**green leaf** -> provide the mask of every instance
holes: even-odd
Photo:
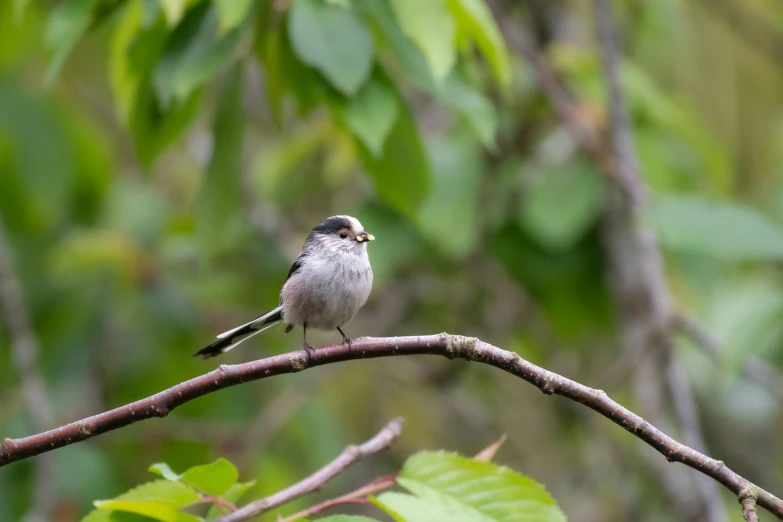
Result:
[[[190,487],[182,483],[163,480],[143,484],[113,499],[104,501],[95,501],[94,505],[99,509],[123,511],[142,515],[166,522],[197,522],[200,518],[178,511],[182,508],[198,501],[200,497],[198,493]]]
[[[400,99],[400,109],[398,118],[384,146],[381,157],[374,156],[363,144],[359,144],[360,155],[365,168],[373,180],[378,195],[393,208],[411,216],[415,215],[416,209],[428,192],[429,186],[429,164],[414,120],[407,107]]]
[[[448,76],[456,61],[456,23],[452,14],[448,8],[448,0],[430,0],[423,2],[416,0],[391,0],[390,3],[403,32],[417,45],[424,55],[436,81],[439,82]]]
[[[373,156],[378,157],[382,154],[384,144],[390,133],[397,117],[399,109],[399,100],[394,88],[387,82],[373,77],[356,95],[338,104],[338,110],[342,119],[354,135],[363,142]]]
[[[216,6],[209,3],[202,3],[188,11],[185,17],[172,33],[167,42],[166,47],[153,73],[153,83],[160,102],[165,109],[171,102],[182,102],[192,93],[207,82],[219,69],[228,63],[242,35],[241,27],[222,37],[218,35],[218,18]]]
[[[321,72],[333,86],[346,95],[354,95],[370,75],[373,58],[373,39],[369,31],[351,9],[343,7],[320,0],[293,0],[288,19],[289,38],[294,52],[300,60]]]
[[[214,253],[228,246],[233,236],[230,232],[237,230],[240,224],[242,157],[242,149],[245,121],[242,100],[242,63],[236,65],[227,81],[217,110],[213,131],[215,141],[212,156],[196,207],[196,230],[206,250]]]
[[[214,496],[219,496],[223,494],[233,485],[237,482],[238,476],[238,472],[235,466],[230,462],[223,458],[219,458],[211,464],[196,466],[191,468],[184,472],[181,477],[181,481],[207,494]]]
[[[255,486],[256,482],[255,480],[241,483],[237,483],[233,485],[219,497],[235,505],[245,493],[250,489]],[[210,509],[207,518],[209,520],[217,518],[222,514],[218,505],[213,505]]]
[[[181,475],[175,473],[166,462],[154,464],[148,468],[149,471],[157,474],[161,476],[170,481],[176,482],[181,479]]]
[[[159,0],[162,9],[168,25],[173,27],[178,24],[184,15],[188,0]]]
[[[362,517],[354,515],[331,515],[333,516],[318,519],[319,522],[378,522],[377,519],[366,517]]]
[[[565,522],[565,517],[542,485],[509,469],[490,462],[481,462],[452,453],[442,452],[422,452],[407,459],[397,483],[417,496],[391,492],[383,493],[377,500],[410,522],[428,521],[454,522],[481,521]]]
[[[460,258],[471,252],[476,243],[478,232],[477,213],[480,181],[482,176],[481,152],[474,138],[466,133],[450,139],[433,139],[427,144],[432,171],[433,187],[429,195],[422,205],[416,221],[421,235],[451,257]]]
[[[213,0],[218,10],[219,28],[220,33],[224,34],[235,28],[244,20],[248,17],[254,4],[255,0]]]
[[[140,515],[164,522],[201,522],[200,517],[186,513],[179,512],[177,508],[165,502],[149,501],[122,501],[111,500],[107,501],[96,501],[95,506],[102,510],[106,510],[123,511]]]
[[[497,116],[495,108],[488,99],[462,81],[456,71],[439,83],[433,80],[424,57],[414,44],[401,32],[394,20],[394,16],[385,0],[364,0],[360,5],[375,25],[399,62],[404,72],[415,86],[428,92],[440,102],[462,116],[469,124],[483,145],[492,150],[496,149],[495,135],[497,131]]]
[[[535,174],[532,184],[526,191],[520,211],[520,224],[525,230],[545,247],[555,250],[566,250],[578,242],[597,220],[603,207],[605,192],[605,185],[593,164],[582,158],[577,157],[562,165],[549,165]]]
[[[668,196],[655,200],[643,218],[658,232],[661,241],[666,247],[676,250],[703,254],[729,261],[783,260],[783,230],[780,225],[771,220],[751,207],[732,202],[722,202],[712,201],[696,196]]]
[[[76,44],[89,27],[92,19],[92,12],[98,4],[98,0],[73,0],[65,2],[60,2],[51,12],[48,19],[46,30],[46,39],[47,47],[55,52],[46,73],[45,84],[50,86],[57,77],[62,66]]]
[[[83,522],[149,522],[149,517],[133,513],[120,511],[115,511],[107,509],[94,509],[80,521]]]
[[[498,81],[502,86],[506,87],[510,85],[511,75],[508,53],[504,40],[484,0],[449,0],[449,6],[457,21],[459,31],[471,37],[476,43],[489,62]]]

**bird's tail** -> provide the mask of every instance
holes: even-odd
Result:
[[[194,354],[194,356],[200,356],[206,359],[217,356],[230,350],[245,340],[262,331],[282,321],[282,307],[279,307],[264,315],[259,317],[248,323],[218,335],[215,341],[201,350]]]

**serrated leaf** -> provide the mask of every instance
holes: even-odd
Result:
[[[183,483],[164,480],[160,480],[143,484],[129,491],[110,500],[100,501],[95,501],[94,505],[99,509],[121,511],[142,515],[166,522],[198,522],[200,518],[178,511],[184,507],[198,501],[200,497],[196,491]]]
[[[508,53],[504,40],[484,0],[449,0],[449,6],[456,19],[460,32],[469,35],[476,43],[489,62],[498,81],[502,86],[506,87],[510,84],[511,74]]]
[[[183,16],[184,15],[188,0],[159,0],[162,9],[168,25],[172,27],[179,23]]]
[[[338,104],[337,107],[341,117],[347,126],[356,137],[360,139],[375,157],[380,157],[384,144],[395,122],[399,109],[399,100],[394,88],[386,82],[373,77],[356,95]]]
[[[165,502],[145,501],[121,501],[112,500],[108,501],[97,501],[93,504],[101,510],[108,510],[121,511],[140,515],[164,522],[201,522],[200,517],[186,513],[179,512],[177,508]]]
[[[378,195],[391,207],[405,214],[414,215],[418,206],[427,194],[430,186],[429,173],[429,165],[416,124],[407,107],[400,101],[399,115],[385,144],[381,156],[376,158],[362,143],[359,148],[363,164],[373,180]]]
[[[181,477],[181,481],[207,494],[214,496],[220,496],[226,492],[238,479],[238,472],[235,466],[230,462],[223,458],[219,458],[211,464],[202,465],[193,467],[185,471]]]
[[[219,497],[231,503],[236,504],[239,499],[250,489],[255,486],[256,482],[255,480],[241,483],[237,483],[233,485]],[[216,505],[213,505],[208,512],[207,519],[209,520],[217,518],[221,515],[220,507]]]
[[[547,166],[542,172],[537,172],[532,184],[526,191],[520,210],[520,223],[524,229],[545,247],[555,250],[564,250],[574,245],[598,219],[604,202],[605,188],[603,181],[593,165],[582,158],[575,158],[564,164]]]
[[[452,453],[442,452],[422,452],[407,459],[397,483],[417,496],[389,492],[378,497],[378,501],[388,506],[403,517],[408,522],[420,522],[436,520],[446,522],[488,522],[499,521],[508,522],[517,520],[527,522],[565,522],[565,517],[542,485],[509,469],[490,462],[481,462]]]
[[[696,196],[668,196],[657,199],[643,217],[658,233],[661,241],[666,247],[681,251],[700,253],[730,261],[778,260],[783,259],[783,227],[752,208],[738,203],[712,201]]]
[[[300,60],[321,72],[335,88],[347,95],[355,94],[370,75],[373,58],[373,39],[369,31],[351,9],[343,7],[320,0],[293,0],[288,18],[288,26],[289,38],[294,52]]]
[[[161,476],[170,481],[178,482],[181,478],[181,475],[177,474],[172,470],[168,464],[164,462],[165,463],[158,463],[154,464],[148,468],[149,471],[157,474]]]
[[[165,109],[172,103],[182,102],[192,93],[207,82],[219,68],[224,67],[229,61],[242,35],[242,30],[239,28],[221,37],[218,33],[218,20],[217,9],[212,3],[202,3],[189,10],[186,15],[171,34],[166,43],[166,47],[154,70],[153,81],[158,98]]]
[[[221,250],[229,245],[233,236],[231,232],[236,231],[239,224],[241,203],[242,148],[245,122],[242,98],[242,64],[237,64],[228,78],[220,100],[213,128],[214,143],[213,152],[199,196],[196,209],[196,229],[205,250],[214,253]]]
[[[255,0],[212,0],[216,5],[218,10],[219,28],[221,34],[225,34],[239,25],[250,13]]]
[[[92,12],[98,4],[98,0],[70,0],[72,1],[58,3],[49,16],[46,29],[46,41],[48,48],[55,52],[46,73],[45,84],[50,86],[58,75],[61,68],[75,45],[88,28],[92,19]]]
[[[496,149],[497,115],[495,108],[487,98],[464,82],[455,71],[441,82],[435,82],[431,75],[425,58],[415,45],[404,35],[394,21],[394,15],[387,3],[382,0],[364,0],[360,5],[377,27],[396,57],[405,73],[415,86],[428,92],[440,102],[462,116],[472,128],[483,145],[490,150]]]
[[[391,6],[402,30],[419,48],[422,52],[436,81],[439,82],[446,78],[452,69],[456,60],[456,23],[452,14],[448,8],[448,0],[428,0],[424,2],[417,0],[390,0]]]
[[[316,519],[320,522],[378,522],[376,518],[362,517],[355,515],[333,515],[329,517],[322,518]]]

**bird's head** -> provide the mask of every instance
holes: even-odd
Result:
[[[361,223],[355,218],[351,216],[341,215],[329,217],[313,229],[308,239],[308,243],[312,242],[316,242],[331,250],[337,251],[360,252],[366,251],[367,243],[375,239],[373,235],[365,231]]]

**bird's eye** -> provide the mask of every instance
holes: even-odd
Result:
[[[341,232],[340,235],[340,237],[344,239],[345,238],[347,237],[347,233],[343,232]]]

